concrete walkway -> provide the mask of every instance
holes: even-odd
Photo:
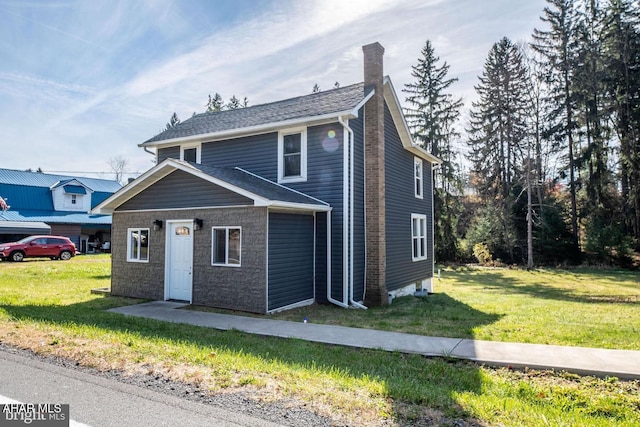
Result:
[[[275,320],[178,309],[188,304],[164,301],[146,303],[116,308],[109,311],[126,315],[227,330],[234,329],[258,335],[292,338],[322,343],[409,353],[415,353],[427,356],[443,356],[470,360],[489,365],[525,368],[564,370],[572,373],[600,376],[613,376],[629,379],[640,379],[640,351],[616,350],[576,347],[498,342],[463,339],[433,337],[347,327]]]

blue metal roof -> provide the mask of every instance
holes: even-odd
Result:
[[[87,194],[85,187],[81,186],[71,185],[65,185],[64,188],[64,192],[68,194]]]
[[[111,215],[97,215],[80,212],[68,212],[58,211],[54,212],[38,210],[26,210],[16,211],[11,209],[4,212],[0,211],[0,221],[39,222],[43,222],[49,224],[70,224],[93,225],[111,225]]]
[[[50,188],[57,184],[69,182],[73,180],[77,180],[81,184],[94,191],[98,191],[114,193],[122,186],[117,181],[93,178],[68,176],[50,174],[6,169],[0,169],[0,184],[18,185],[22,186],[43,187]]]

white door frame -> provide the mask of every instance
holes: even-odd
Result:
[[[170,283],[171,251],[172,225],[179,223],[189,224],[191,229],[191,241],[192,245],[191,264],[190,290],[188,302],[192,304],[193,292],[193,251],[194,229],[194,223],[192,219],[185,219],[183,220],[169,220],[165,221],[166,225],[165,252],[164,296],[164,300],[170,299]]]

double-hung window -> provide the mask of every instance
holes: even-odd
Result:
[[[415,261],[426,260],[427,258],[426,224],[426,215],[416,214],[412,214],[411,217],[412,239],[412,260]]]
[[[415,157],[414,160],[414,185],[415,197],[421,199],[423,198],[423,163],[422,159]]]
[[[229,266],[240,267],[241,263],[241,227],[212,227],[212,265],[217,266]]]
[[[297,129],[280,132],[278,136],[278,182],[302,182],[307,180],[307,146],[306,129]]]
[[[128,231],[127,256],[127,261],[132,262],[149,262],[149,228],[129,228]]]
[[[201,163],[201,145],[191,145],[181,146],[180,159],[186,161],[199,164]]]

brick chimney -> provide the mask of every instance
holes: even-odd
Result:
[[[384,48],[376,42],[371,44],[363,46],[364,62],[364,75],[365,93],[373,88],[376,92],[365,104],[364,146],[365,160],[365,176],[366,238],[366,293],[365,304],[371,306],[388,305],[388,296],[386,284],[386,258],[385,178],[384,116],[383,75],[383,62]]]

